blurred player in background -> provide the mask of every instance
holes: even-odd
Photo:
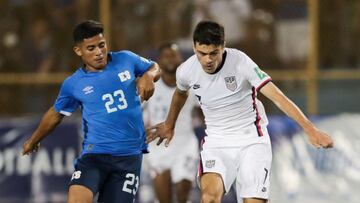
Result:
[[[196,176],[196,168],[198,160],[198,142],[193,130],[192,119],[192,112],[197,102],[195,96],[190,95],[179,117],[175,131],[176,136],[173,141],[173,143],[169,148],[157,147],[154,143],[150,143],[149,148],[150,153],[144,156],[144,165],[149,168],[152,177],[156,195],[160,203],[171,203],[173,198],[173,185],[174,183],[177,202],[182,203],[186,203],[192,188],[192,183]],[[161,79],[155,85],[156,90],[151,100],[147,101],[144,106],[144,120],[147,126],[153,125],[165,120],[171,100],[171,96],[174,92],[176,88],[176,70],[183,60],[181,54],[177,45],[172,43],[164,43],[159,49],[159,57],[158,62],[161,69]]]
[[[238,202],[253,203],[267,203],[269,192],[272,155],[270,140],[266,127],[268,122],[262,103],[255,98],[259,91],[271,100],[284,112],[298,123],[306,133],[311,144],[318,148],[325,148],[332,147],[333,142],[330,136],[316,128],[293,102],[288,99],[271,81],[270,77],[264,72],[244,53],[239,50],[225,47],[224,34],[224,28],[220,24],[210,21],[204,21],[197,24],[193,36],[194,50],[195,54],[187,60],[178,68],[176,76],[177,88],[173,96],[169,112],[166,121],[148,129],[148,142],[160,136],[159,144],[166,138],[165,146],[169,144],[173,137],[176,120],[188,96],[188,90],[192,90],[199,100],[205,117],[206,127],[206,135],[201,154],[201,165],[199,173],[202,203],[220,203],[223,195],[229,191],[232,184],[235,183]]]
[[[85,21],[75,27],[73,34],[75,43],[74,51],[81,58],[84,65],[64,81],[54,105],[45,114],[36,130],[23,146],[23,154],[29,154],[37,150],[41,141],[61,122],[64,116],[70,116],[76,109],[80,108],[82,113],[84,137],[82,153],[75,163],[75,171],[71,178],[68,196],[68,203],[91,203],[95,194],[99,193],[99,202],[114,203],[133,203],[139,184],[139,179],[143,152],[147,151],[141,107],[141,100],[147,100],[152,96],[154,89],[154,82],[160,77],[160,71],[158,65],[129,51],[108,52],[106,41],[103,34],[103,25],[95,21]]]

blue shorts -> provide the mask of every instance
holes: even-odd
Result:
[[[111,203],[133,203],[137,191],[139,187],[140,175],[142,159],[143,154],[126,156],[116,156],[104,154],[85,154],[76,161],[75,166],[75,171],[73,174],[69,185],[81,185],[87,187],[93,192],[94,196],[99,193],[98,202]]]

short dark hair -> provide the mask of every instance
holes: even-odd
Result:
[[[201,46],[201,44],[210,45],[216,45],[216,46],[220,45],[224,45],[225,39],[224,41],[225,36],[224,31],[224,27],[218,23],[213,21],[200,21],[195,28],[193,35],[193,41],[195,45],[197,41]]]
[[[85,39],[90,38],[97,35],[101,33],[103,33],[103,27],[102,23],[92,20],[88,20],[79,24],[74,28],[73,35],[74,42],[77,43],[81,42]]]

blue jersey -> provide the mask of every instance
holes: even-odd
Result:
[[[82,154],[92,153],[96,153],[118,155],[130,155],[139,154],[148,149],[145,140],[145,136],[140,97],[137,93],[136,84],[136,77],[141,76],[150,68],[153,62],[143,58],[129,51],[109,52],[109,60],[107,65],[102,71],[94,72],[87,72],[84,68],[80,68],[63,82],[60,92],[54,106],[55,110],[64,115],[68,116],[79,107],[81,107],[84,137]]]

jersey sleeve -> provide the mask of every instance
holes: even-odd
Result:
[[[128,51],[127,52],[128,56],[129,56],[133,63],[134,67],[135,76],[138,77],[143,75],[154,63],[153,61],[140,56],[132,52]]]
[[[186,91],[190,89],[190,85],[185,74],[184,75],[183,66],[182,64],[181,66],[177,68],[176,75],[176,80],[177,88],[181,90],[182,91]]]
[[[249,57],[245,54],[243,54],[242,59],[243,60],[242,62],[245,73],[244,74],[246,78],[253,87],[258,91],[266,84],[272,80],[270,76],[259,68],[257,64]]]
[[[71,85],[67,82],[69,81],[66,81],[63,83],[58,96],[55,102],[54,107],[55,111],[56,111],[66,116],[70,116],[78,107],[79,105],[79,101],[74,98],[72,94],[72,90]]]

